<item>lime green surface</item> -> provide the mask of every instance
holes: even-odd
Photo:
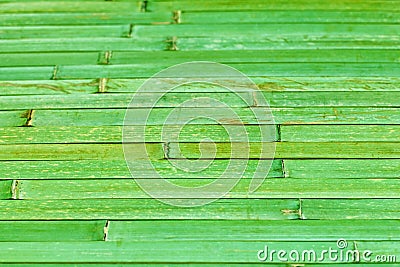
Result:
[[[8,266],[128,266],[135,264],[146,266],[194,265],[199,266],[344,266],[396,266],[393,256],[400,262],[400,21],[400,4],[393,0],[341,0],[337,1],[299,0],[290,1],[238,0],[191,1],[187,0],[96,0],[74,1],[0,0],[0,264]],[[144,116],[164,90],[162,86],[149,92],[136,93],[146,79],[169,66],[189,61],[216,61],[238,69],[253,80],[261,91],[255,93],[245,86],[239,87],[236,94],[214,84],[188,84],[179,87],[159,100],[156,108],[151,111],[145,133],[139,132]],[[216,201],[205,206],[184,208],[168,205],[150,197],[133,179],[124,157],[122,140],[123,130],[131,136],[129,147],[136,159],[135,179],[153,179],[156,185],[163,178],[180,186],[195,187],[215,181],[230,162],[234,162],[229,179],[242,178],[232,190]],[[373,255],[388,256],[386,261],[372,262],[352,260],[346,263],[325,259],[321,261],[259,261],[257,253],[268,245],[270,249],[299,250],[338,248],[337,243],[341,239],[348,241],[345,250],[371,250]],[[270,137],[277,149],[269,173],[254,173],[259,163],[265,163],[270,155],[259,150],[270,145],[260,137],[260,125],[269,125]],[[214,148],[218,150],[208,168],[193,172],[186,172],[175,165],[186,159],[213,156]],[[211,98],[227,103],[242,120],[233,120],[230,113],[204,99],[176,109],[183,101],[195,98]],[[205,114],[222,118],[223,126],[204,117],[182,127],[192,116]],[[256,120],[252,111],[266,111],[265,96],[274,116]],[[140,100],[131,107],[134,115],[124,122],[127,107],[133,96]],[[265,179],[256,192],[248,191],[252,178]],[[179,81],[157,78],[159,84],[179,85]],[[244,128],[250,143],[229,141],[242,138]],[[205,137],[214,141],[215,145],[198,145]],[[164,125],[164,120],[174,109],[175,119]],[[191,163],[191,168],[202,168],[202,159]],[[227,77],[216,77],[214,82],[223,81]],[[248,150],[250,160],[242,155]],[[147,150],[140,144],[144,138]],[[152,169],[146,162],[151,159]]]

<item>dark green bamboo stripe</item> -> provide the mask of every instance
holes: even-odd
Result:
[[[132,179],[132,174],[130,173],[125,160],[79,160],[73,161],[52,159],[48,161],[0,161],[0,177],[6,179],[58,179],[74,180],[77,179],[96,179],[105,178]],[[155,177],[157,173],[163,178],[178,179],[182,178],[201,179],[212,179],[219,178],[222,172],[227,166],[230,161],[216,160],[209,167],[202,171],[190,173],[180,170],[172,165],[166,160],[159,161],[152,161],[153,166],[157,171],[150,169],[143,163],[143,167],[140,169],[142,176],[150,178]],[[251,160],[247,162],[247,169],[243,172],[242,168],[238,167],[235,173],[234,169],[236,165],[234,163],[231,170],[235,177],[252,178],[265,178],[264,172],[255,176],[254,174],[259,162],[256,160]],[[274,160],[268,174],[268,178],[283,177],[282,164],[282,160]],[[197,167],[194,162],[192,167]],[[141,163],[135,162],[139,165]],[[394,177],[395,170],[393,170]]]
[[[285,142],[333,142],[358,141],[362,142],[367,141],[379,141],[386,142],[384,141],[396,142],[400,140],[400,128],[396,125],[292,125],[288,126],[284,125],[280,127],[281,136],[281,140]]]
[[[93,220],[89,221],[0,221],[0,229],[2,234],[0,237],[0,242],[77,242],[78,247],[79,242],[92,241],[102,241],[104,237],[104,228],[106,224],[106,220]]]
[[[271,108],[275,123],[288,125],[297,124],[400,124],[400,115],[397,108],[366,108],[362,107],[356,108],[337,107],[339,108],[321,107],[316,108],[307,107],[303,108]],[[36,110],[33,122],[33,126],[106,126],[123,125],[126,109],[85,109],[83,110]],[[226,111],[210,108],[202,108],[198,110],[196,115],[189,113],[194,111],[193,109],[189,112],[185,109],[176,112],[178,115],[173,124],[181,124],[186,123],[187,119],[197,117],[201,114],[217,114],[223,118]],[[241,118],[241,122],[236,122],[232,124],[272,124],[271,120],[260,118],[256,120],[250,110],[233,108],[236,114]],[[153,109],[151,115],[147,121],[147,125],[161,125],[165,123],[165,118],[173,110],[169,108],[161,108],[157,109]],[[20,117],[23,112],[5,111],[7,112],[0,112],[0,116],[10,118],[10,122],[6,122],[1,126],[15,126],[17,121],[21,121]],[[136,118],[128,117],[124,125],[138,125],[142,120],[139,121],[140,116],[144,116],[148,110],[139,108],[135,110]],[[206,120],[198,119],[195,124],[216,124]],[[232,115],[227,113],[226,118],[227,122],[232,122]],[[13,116],[16,118],[12,121]]]
[[[292,77],[252,77],[251,79],[256,83],[260,90],[267,92],[348,92],[356,93],[359,92],[367,92],[372,93],[376,91],[382,91],[386,93],[400,91],[400,88],[396,85],[400,82],[400,78],[390,77]],[[52,80],[14,81],[0,81],[1,90],[0,95],[4,96],[11,95],[43,95],[66,94],[88,94],[98,92],[100,80],[90,79],[88,80]],[[108,93],[134,93],[147,80],[139,78],[137,79],[108,79],[104,85],[104,91]],[[196,92],[226,92],[226,90],[218,86],[201,86],[197,84],[180,85],[175,89],[178,92],[198,93]],[[170,85],[179,85],[178,81],[174,81],[163,79],[159,79],[160,83],[173,83]],[[244,92],[249,91],[248,88],[236,88],[237,91]],[[211,79],[215,83],[221,83],[221,79]],[[155,93],[157,89],[152,89]]]
[[[400,202],[396,199],[353,199],[355,200],[347,199],[302,199],[302,213],[305,219],[311,219],[327,220],[346,219],[350,219],[354,220],[361,219],[400,219]]]
[[[18,201],[12,200],[0,200],[0,220],[80,220],[111,219],[115,220],[124,219],[133,220],[154,219],[158,220],[167,219],[172,219],[176,220],[185,219],[229,219],[231,220],[238,219],[271,220],[298,219],[299,200],[294,200],[235,199],[221,199],[205,206],[188,208],[176,207],[161,203],[157,200],[153,199],[89,199],[85,200],[22,200]],[[11,214],[9,210],[13,211]]]
[[[359,220],[356,224],[350,220],[303,220],[281,221],[254,221],[250,220],[234,221],[224,221],[184,220],[179,222],[175,221],[110,221],[107,240],[112,241],[127,241],[131,240],[144,241],[152,241],[157,242],[174,238],[178,238],[181,240],[213,240],[218,241],[222,240],[237,241],[262,241],[266,240],[271,241],[331,241],[335,242],[340,239],[363,241],[380,241],[399,240],[399,236],[400,226],[398,221],[392,220]]]
[[[128,37],[130,30],[130,25],[104,25],[100,26],[94,25],[89,26],[36,26],[16,27],[18,26],[10,27],[0,27],[0,31],[2,32],[1,39],[10,39],[33,38],[35,39],[40,38],[51,38],[86,37]]]
[[[235,187],[223,197],[228,199],[247,198],[271,199],[290,198],[337,198],[341,199],[370,198],[399,198],[400,192],[399,182],[395,179],[323,179],[325,174],[321,174],[321,178],[299,179],[284,179],[280,178],[272,179],[267,179],[263,182],[262,186],[253,193],[249,193],[250,179],[241,179]],[[144,192],[133,180],[123,179],[101,179],[95,180],[91,179],[89,180],[19,180],[15,194],[17,199],[41,200],[54,199],[110,199],[121,198],[125,199],[132,198],[146,199],[151,197]],[[192,188],[206,185],[214,181],[213,179],[194,179],[180,178],[178,179],[168,179],[169,182],[181,186]],[[154,178],[154,187],[152,193],[158,189],[160,193],[164,191],[159,180]],[[226,179],[221,179],[216,183],[221,184],[227,183]],[[209,198],[210,195],[204,195],[197,198]],[[172,199],[177,195],[171,195]]]
[[[296,160],[284,159],[285,175],[292,178],[320,178],[322,174],[328,178],[383,178],[393,178],[397,179],[400,178],[398,170],[400,169],[400,160],[396,159],[363,159],[344,159],[326,160],[322,159],[316,160]]]

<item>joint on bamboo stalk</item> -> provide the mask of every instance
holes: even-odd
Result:
[[[100,78],[99,80],[98,93],[105,93],[106,89],[107,82],[107,78]]]
[[[141,2],[140,9],[141,12],[147,12],[148,10],[147,11],[148,5],[148,0],[145,0]]]
[[[103,234],[104,232],[103,239],[105,241],[107,241],[109,228],[110,221],[108,220],[107,220],[104,227],[103,228]]]
[[[24,125],[22,126],[27,127],[33,127],[33,121],[35,110],[31,109],[27,111],[26,116],[27,119]]]
[[[176,10],[174,11],[173,12],[173,20],[174,24],[180,24],[181,22],[181,12],[182,14],[181,10]]]
[[[106,52],[102,52],[99,54],[98,63],[99,64],[103,64],[107,65],[111,63],[110,62],[112,55],[112,51],[104,51]]]
[[[170,145],[167,141],[166,143],[163,143],[163,146],[164,158],[167,159],[169,158]]]
[[[58,67],[59,66],[55,65],[53,71],[52,77],[51,78],[52,80],[56,80],[57,78]]]
[[[13,180],[11,188],[11,193],[12,199],[18,199],[19,197],[18,190],[19,192],[19,181],[17,180]]]
[[[179,50],[177,46],[177,37],[175,36],[172,37],[167,39],[166,41],[168,44],[167,50],[171,51],[175,51]]]

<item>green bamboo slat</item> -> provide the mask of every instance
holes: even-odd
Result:
[[[302,213],[304,218],[309,219],[329,220],[344,219],[354,220],[363,219],[367,219],[371,220],[376,219],[394,219],[398,220],[400,216],[399,210],[400,208],[398,199],[353,199],[355,200],[347,199],[302,199]]]
[[[153,241],[155,242],[177,238],[181,240],[208,240],[251,241],[262,241],[266,240],[271,241],[331,241],[335,242],[340,239],[363,241],[367,240],[372,241],[380,241],[399,240],[398,234],[400,230],[399,222],[395,220],[359,220],[356,225],[353,221],[347,220],[337,220],[333,221],[327,220],[263,221],[242,220],[224,221],[186,220],[182,221],[110,221],[107,238],[108,241],[127,241],[131,240],[144,241]]]
[[[2,14],[0,16],[0,26],[22,26],[45,25],[102,25],[125,24],[140,24],[163,23],[167,23],[172,22],[172,12],[159,12],[155,13],[147,12],[143,12],[139,13],[134,11],[124,10],[112,13],[104,11],[103,13],[81,13],[83,12],[75,13],[66,13],[69,11],[65,9],[64,13],[24,13]],[[396,18],[393,18],[392,22],[396,22]],[[105,1],[97,3],[102,5]]]
[[[4,68],[0,68],[0,80],[32,80],[36,79],[43,80],[48,80],[53,78],[54,74],[54,67],[2,67]]]
[[[397,108],[379,108],[357,107],[305,107],[303,108],[271,108],[275,123],[288,125],[297,124],[395,124],[400,124],[400,115]],[[142,123],[144,114],[149,110],[144,108],[136,108],[135,113],[136,117],[128,116],[124,124],[125,109],[93,109],[71,110],[36,110],[34,115],[33,126],[106,126],[137,125]],[[193,108],[189,111],[182,109],[176,111],[177,117],[173,124],[181,124],[186,123],[188,119],[196,117],[200,114],[217,114],[223,118],[226,116],[226,122],[233,124],[271,124],[272,120],[260,118],[256,120],[250,109],[231,108],[241,119],[241,121],[232,123],[232,115],[223,110],[215,108],[200,108],[196,115],[192,114]],[[147,125],[161,125],[165,123],[166,116],[173,110],[170,108],[156,108],[151,111],[151,114],[147,121]],[[215,124],[208,120],[197,119],[195,124]],[[4,112],[0,112],[0,116],[4,116]],[[7,110],[5,114],[9,114]]]
[[[252,77],[251,79],[258,87],[262,91],[270,92],[299,91],[307,91],[311,92],[318,91],[353,91],[399,91],[400,89],[396,84],[400,82],[400,79],[395,77],[291,77],[285,76],[287,77]],[[145,79],[109,79],[105,87],[105,91],[111,93],[123,93],[136,92],[139,87],[147,80]],[[217,86],[204,87],[196,86],[193,83],[185,86],[183,85],[176,88],[177,92],[195,92],[202,91],[218,92],[222,89]],[[247,91],[249,88],[236,88],[237,91]],[[161,83],[166,83],[167,81],[163,79],[159,79]],[[221,83],[220,79],[215,79],[215,83]],[[40,85],[43,81],[35,81]],[[233,80],[231,82],[224,80],[229,84],[233,83]],[[176,81],[176,85],[179,85],[179,81]],[[66,83],[70,81],[62,81]]]
[[[345,1],[322,3],[319,1],[294,1],[288,2],[280,0],[276,0],[265,3],[265,1],[259,0],[249,3],[238,0],[232,1],[225,0],[211,1],[204,1],[200,3],[194,3],[191,1],[187,0],[185,1],[149,1],[148,11],[159,12],[165,10],[169,11],[171,10],[182,9],[186,11],[202,11],[249,10],[289,10],[291,9],[304,11],[309,10],[358,10],[391,11],[390,12],[399,10],[398,6],[396,1],[364,1],[360,3],[356,1]],[[102,1],[94,1],[90,0],[82,1],[79,6],[75,1],[51,1],[46,0],[42,1],[20,1],[16,3],[10,3],[6,2],[2,4],[2,13],[8,13],[31,12],[84,12],[86,11],[97,12],[101,11],[106,12],[118,12],[121,10],[127,10],[140,11],[140,1],[114,1],[110,3]]]
[[[383,76],[389,76],[398,77],[400,70],[399,64],[395,63],[253,63],[249,64],[241,63],[231,63],[230,66],[235,68],[249,76],[273,76],[277,77],[296,76],[339,76],[343,77],[352,76],[378,77]],[[158,64],[135,64],[113,65],[68,65],[58,66],[56,74],[52,68],[51,75],[49,75],[49,68],[45,67],[5,67],[1,69],[0,80],[9,80],[74,79],[113,78],[148,78],[171,65],[165,63]],[[25,72],[31,72],[28,76]]]
[[[132,175],[128,169],[125,159],[119,160],[82,160],[70,161],[66,160],[34,161],[0,161],[0,177],[12,179],[64,179],[68,180],[83,179],[118,178],[132,179]],[[189,173],[178,169],[174,167],[166,160],[151,161],[157,171],[148,168],[148,165],[142,164],[144,166],[140,170],[143,177],[154,178],[157,173],[164,178],[183,178],[202,179],[206,178],[213,179],[220,177],[222,169],[227,167],[229,161],[219,160],[215,160],[210,166],[203,171]],[[242,168],[238,168],[236,172],[236,177],[253,178],[256,168],[258,165],[258,160],[249,160],[246,165],[247,169],[243,172]],[[283,177],[282,164],[282,160],[273,160],[270,170],[267,177],[271,178],[276,177]],[[265,174],[257,174],[255,178],[264,178]],[[140,166],[140,162],[136,161],[137,166]],[[192,167],[196,167],[196,163],[193,163]],[[233,164],[232,172],[235,173]]]
[[[20,27],[16,26],[12,27],[0,27],[1,34],[1,39],[10,39],[33,38],[57,38],[80,37],[127,37],[130,31],[130,25],[103,25],[99,26],[95,25],[90,26],[32,26]]]
[[[247,132],[247,139],[253,141],[261,141],[260,128],[258,125],[246,125],[244,129],[241,125],[195,125],[189,124],[184,126],[180,125],[150,126],[145,127],[146,135],[142,134],[143,127],[128,126],[124,127],[118,126],[108,126],[92,127],[88,126],[82,127],[69,127],[65,126],[45,127],[0,127],[0,144],[65,143],[120,143],[123,141],[122,132],[131,139],[144,140],[147,142],[167,142],[171,140],[178,140],[184,142],[198,142],[205,138],[209,138],[215,142],[229,142],[232,140],[245,140],[241,133]],[[276,132],[275,140],[278,141],[278,133]]]
[[[338,158],[358,159],[363,158],[392,158],[396,159],[400,158],[400,143],[396,142],[365,142],[361,143],[353,142],[297,142],[293,143],[285,142],[277,142],[276,147],[275,158],[308,159],[312,159],[319,158],[323,159]],[[1,151],[0,160],[89,160],[93,159],[104,160],[118,160],[123,159],[122,144],[18,144],[16,145],[0,145]],[[244,158],[257,159],[271,156],[272,143],[242,143],[215,143],[216,151],[215,159],[220,159],[233,158],[242,159]],[[203,143],[201,153],[199,147],[199,143],[182,143],[169,143],[167,156],[171,159],[179,159],[183,158],[196,159],[200,157],[205,158],[214,158],[214,144],[209,144]],[[146,152],[141,144],[125,144],[125,148],[129,148],[129,153],[135,153],[130,155],[138,159],[145,159],[149,158],[155,160],[164,158],[164,151],[162,143],[150,143],[146,144]],[[261,154],[262,147],[264,149]],[[249,149],[249,153],[245,152]]]
[[[397,179],[400,178],[399,172],[400,164],[400,160],[396,159],[339,159],[323,160],[325,159],[311,160],[297,160],[285,159],[284,162],[285,175],[292,178],[320,178],[323,173],[326,178],[379,178],[377,179],[393,178]]]
[[[350,107],[354,106],[361,107],[400,107],[400,92],[264,92],[255,94],[255,103],[264,103],[267,99],[269,106],[274,107]],[[263,106],[263,104],[257,104],[257,106]]]
[[[396,125],[292,125],[288,126],[284,125],[280,127],[281,140],[285,142],[334,142],[357,141],[363,142],[379,141],[386,142],[384,141],[395,142],[400,140],[400,128]]]
[[[366,158],[400,158],[400,142],[363,142],[361,143],[355,142],[279,142],[276,145],[275,158],[306,159],[311,159],[322,158],[326,159],[337,158]],[[267,143],[215,143],[216,150],[215,154],[215,158],[263,158],[271,156],[272,145]],[[169,147],[167,157],[175,159],[185,158],[192,159],[196,159],[200,157],[207,158],[214,158],[214,145],[204,145],[199,149],[199,143],[185,143],[169,143]]]
[[[223,107],[225,105],[231,107],[248,107],[253,105],[253,95],[248,92],[237,93],[229,92],[209,93],[203,92],[193,93],[178,93],[172,92],[163,94],[157,93],[120,94],[116,94],[66,95],[55,95],[51,96],[47,95],[30,96],[6,96],[0,97],[0,105],[2,110],[35,109],[59,109],[82,108],[127,108],[144,107],[148,108],[157,107],[178,107],[188,100],[195,100],[190,105],[195,108],[200,107],[216,107],[215,102],[210,102],[210,98],[216,101]],[[400,92],[391,92],[389,97],[395,98]],[[135,97],[134,103],[130,104],[133,96]]]
[[[105,159],[121,160],[124,156],[122,146],[121,144],[33,144],[29,145],[1,145],[0,152],[0,160],[85,160],[96,159],[100,160]],[[164,154],[162,144],[148,143],[150,144],[146,144],[146,152],[141,144],[126,144],[125,148],[129,147],[129,153],[134,153],[134,155],[130,154],[130,155],[139,157],[136,159],[145,159],[149,158],[156,159],[164,159]]]
[[[384,49],[371,50],[363,49],[354,50],[348,49],[326,49],[322,50],[306,49],[298,49],[294,50],[259,50],[253,51],[249,50],[237,51],[239,50],[225,51],[157,51],[135,52],[117,51],[113,52],[110,60],[110,64],[124,64],[147,63],[157,64],[161,61],[167,62],[171,65],[182,63],[189,61],[213,61],[227,64],[232,63],[281,62],[288,62],[292,63],[297,62],[322,62],[326,63],[337,62],[355,63],[368,62],[386,62],[391,63],[399,61],[400,53],[398,50]]]
[[[101,58],[99,53],[93,52],[82,52],[78,53],[77,52],[73,53],[14,53],[10,54],[6,53],[0,53],[0,67],[25,66],[48,66],[60,64],[67,65],[76,65],[97,64]]]
[[[25,242],[21,243],[5,242],[0,243],[0,255],[3,263],[14,262],[21,262],[19,255],[23,254],[25,261],[33,263],[37,262],[50,263],[112,263],[158,263],[190,263],[194,265],[198,263],[225,263],[225,265],[230,265],[230,263],[260,263],[257,257],[258,251],[264,249],[266,245],[265,241],[248,242],[242,241],[232,241],[228,242],[222,241],[187,241],[168,240],[155,243],[151,241],[103,242],[79,242],[79,249],[76,249],[77,242]],[[268,242],[269,247],[278,250],[284,250],[289,252],[293,250],[301,251],[306,250],[315,250],[319,254],[324,250],[337,248],[335,242],[276,242]],[[321,263],[333,263],[336,261],[330,261],[327,256]],[[274,263],[283,263],[275,256],[272,261]],[[352,242],[346,250],[354,250],[355,248]]]
[[[1,81],[0,84],[1,91],[0,94],[2,96],[27,95],[39,95],[78,94],[87,94],[94,93],[98,92],[99,88],[99,80],[71,80],[65,81],[55,80],[51,80],[45,81],[41,80],[39,81]]]
[[[1,127],[20,126],[24,125],[27,120],[27,111],[7,111],[3,112],[0,112],[0,125]]]
[[[156,39],[147,39],[125,38],[112,38],[96,37],[88,38],[82,37],[66,38],[58,37],[52,38],[21,39],[15,40],[11,39],[5,40],[0,40],[0,51],[5,52],[43,52],[58,51],[63,52],[68,51],[72,52],[79,51],[102,51],[113,50],[136,51],[141,51],[164,50],[166,49],[168,45],[164,40]]]
[[[261,93],[257,92],[218,92],[211,93],[203,92],[190,93],[192,92],[181,93],[177,92],[153,93],[121,94],[66,95],[10,96],[6,96],[0,97],[0,105],[2,110],[35,109],[49,109],[96,108],[134,108],[154,108],[152,107],[163,108],[177,107],[188,100],[193,100],[190,105],[195,108],[208,108],[216,106],[214,102],[210,102],[211,99],[231,107],[267,106],[265,104],[271,107],[283,107],[287,108],[292,107],[400,107],[400,91],[398,92],[265,92]],[[134,102],[130,103],[134,95]]]
[[[68,13],[83,12],[87,13],[88,12],[101,12],[112,13],[119,12],[122,10],[128,10],[135,11],[139,13],[140,9],[138,8],[140,7],[139,2],[135,1],[125,2],[118,2],[96,1],[82,1],[78,3],[73,1],[43,1],[29,2],[20,1],[16,2],[4,2],[0,4],[0,13],[12,14],[25,13],[31,13],[68,12]]]
[[[228,199],[235,198],[333,198],[347,199],[348,198],[393,198],[397,199],[400,194],[399,182],[395,179],[324,179],[323,177],[315,179],[284,179],[280,178],[272,179],[266,179],[261,186],[253,193],[248,193],[250,183],[250,179],[241,179],[235,187],[223,197]],[[100,198],[104,199],[127,198],[140,198],[138,199],[150,198],[133,180],[121,179],[115,179],[109,180],[105,179],[97,180],[88,180],[19,180],[16,192],[16,199],[42,200],[51,199],[93,199]],[[194,179],[182,178],[176,179],[172,178],[167,181],[177,185],[192,188],[208,184],[214,181],[213,179]],[[163,189],[157,187],[161,181],[154,179],[154,191],[158,188],[161,194]],[[218,181],[218,184],[226,183],[226,179]],[[207,198],[205,195],[198,198]]]
[[[2,235],[0,237],[0,242],[77,242],[94,241],[102,241],[104,237],[104,231],[103,229],[106,224],[106,220],[94,220],[90,221],[0,221],[0,227]]]
[[[318,10],[318,13],[314,10],[268,10],[246,11],[240,10],[242,11],[234,11],[226,12],[222,11],[208,12],[196,11],[198,12],[183,12],[181,16],[181,23],[186,24],[219,24],[240,23],[244,24],[257,23],[369,23],[385,24],[388,23],[396,23],[400,22],[400,15],[398,12],[382,11],[360,11],[354,10],[348,11],[326,10]]]
[[[182,51],[217,50],[221,51],[226,50],[234,50],[239,48],[242,50],[247,50],[284,49],[288,50],[295,49],[384,49],[399,49],[400,45],[399,41],[397,37],[379,38],[371,39],[371,36],[359,37],[353,40],[351,36],[344,38],[333,38],[333,36],[327,35],[327,39],[311,38],[305,36],[309,36],[306,34],[299,36],[277,36],[273,35],[262,37],[243,36],[215,37],[181,37],[177,38],[176,43],[178,50]]]
[[[379,35],[381,39],[395,40],[399,40],[398,35],[400,31],[398,27],[395,23],[382,25],[370,24],[360,24],[352,23],[346,24],[340,23],[336,24],[312,23],[314,24],[302,23],[289,23],[281,24],[268,23],[264,24],[241,24],[191,25],[178,24],[170,25],[138,25],[133,28],[133,36],[144,38],[155,37],[166,37],[170,36],[185,37],[232,37],[239,38],[244,35],[251,40],[255,38],[266,38],[270,37],[275,38],[297,38],[304,41],[321,40],[339,41],[348,38],[367,40],[367,36]]]
[[[360,3],[357,1],[336,1],[327,3],[315,0],[311,1],[299,0],[290,2],[279,0],[270,1],[267,3],[261,0],[252,1],[251,3],[238,0],[233,1],[225,0],[211,1],[194,3],[188,0],[182,1],[178,1],[155,1],[150,4],[149,9],[153,11],[168,10],[200,11],[222,11],[245,10],[249,11],[254,10],[299,10],[303,11],[312,10],[318,11],[323,10],[362,10],[385,11],[397,11],[399,8],[396,1],[364,1]]]
[[[252,77],[253,82],[264,92],[350,92],[370,92],[381,91],[387,93],[400,91],[400,88],[396,84],[400,83],[400,79],[393,77],[288,77]],[[95,79],[90,79],[86,80],[57,80],[9,81],[0,81],[1,92],[0,96],[17,95],[42,95],[65,94],[76,94],[83,93],[87,94],[99,92],[99,80]],[[104,86],[104,91],[108,93],[135,93],[147,79],[141,78],[137,79],[108,79]],[[174,91],[194,93],[199,92],[225,92],[227,91],[219,86],[208,86],[197,84],[180,85]],[[238,92],[248,92],[249,88],[234,88]],[[164,79],[159,79],[160,83],[172,82]],[[218,79],[214,79],[214,83],[222,82]],[[233,85],[233,81],[224,81]],[[180,84],[180,81],[175,81],[176,85]],[[156,88],[152,88],[153,92],[157,92]],[[158,92],[162,92],[161,88]]]
[[[90,199],[84,200],[24,200],[20,201],[10,200],[4,200],[0,201],[0,219],[9,221],[12,220],[88,220],[105,219],[116,220],[123,219],[132,220],[155,219],[159,220],[166,219],[170,220],[193,219],[244,219],[267,220],[297,219],[298,215],[299,201],[286,199],[276,200],[252,199],[221,199],[205,206],[185,208],[171,206],[154,199]],[[13,211],[11,214],[6,208]]]
[[[13,195],[13,186],[14,184],[12,180],[1,180],[0,183],[0,199],[10,199]]]

